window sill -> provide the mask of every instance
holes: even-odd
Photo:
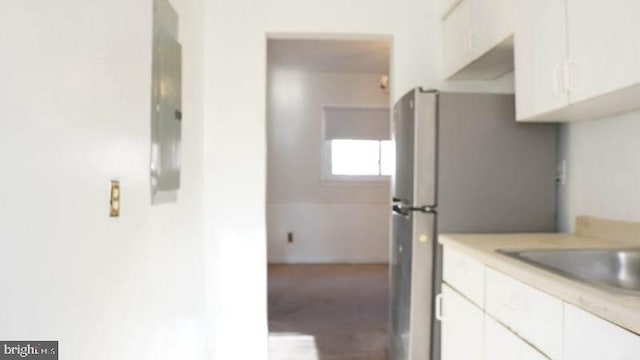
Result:
[[[326,175],[322,177],[321,182],[325,184],[382,184],[387,184],[391,181],[391,176],[382,175],[382,176],[375,175],[367,176],[336,175]]]

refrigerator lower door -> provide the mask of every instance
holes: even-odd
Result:
[[[398,213],[393,213],[393,233],[391,275],[391,333],[390,360],[426,360],[430,359],[432,331],[433,296],[433,267],[434,249],[436,244],[435,233],[436,215],[432,213],[425,213],[413,211],[406,215]]]
[[[391,321],[390,328],[391,335],[390,354],[390,360],[409,360],[410,322],[411,287],[412,247],[412,212],[407,216],[394,212],[392,225],[393,229],[393,235],[391,261],[391,291],[390,308],[391,312],[390,317]]]

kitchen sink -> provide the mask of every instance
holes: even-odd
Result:
[[[607,290],[626,295],[640,296],[640,248],[633,249],[583,249],[539,250],[498,250],[498,252],[532,265],[563,276]]]

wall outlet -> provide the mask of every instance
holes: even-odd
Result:
[[[293,241],[293,234],[292,232],[288,232],[287,235],[287,242],[289,243],[293,243],[294,239]]]

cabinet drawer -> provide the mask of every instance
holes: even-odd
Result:
[[[483,360],[483,334],[484,312],[476,306],[445,284],[442,288],[442,360]]]
[[[564,330],[565,344],[565,360],[599,360],[603,359],[612,360],[637,360],[640,356],[640,336],[630,332],[580,309],[565,303],[565,326]]]
[[[489,316],[485,316],[484,331],[485,340],[484,349],[484,359],[491,360],[511,360],[515,359],[522,360],[540,360],[547,359],[546,357],[495,320]]]
[[[443,270],[443,280],[481,308],[484,308],[485,292],[485,266],[481,263],[463,254],[456,250],[449,247],[444,247]]]
[[[486,272],[486,312],[490,315],[504,324],[521,337],[525,339],[552,359],[561,359],[563,346],[563,304],[561,300],[553,297],[494,270],[487,267]]]

